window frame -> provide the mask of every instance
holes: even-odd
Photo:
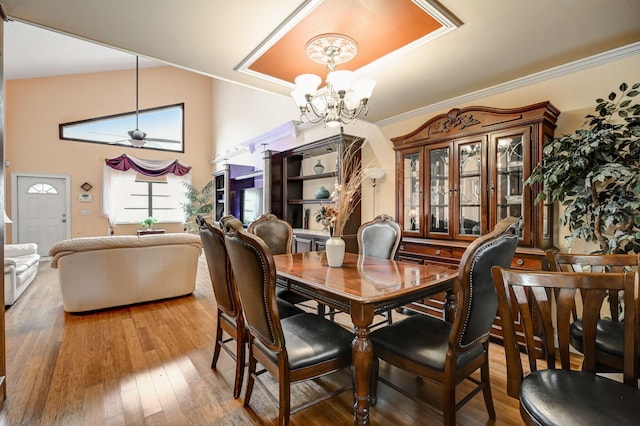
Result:
[[[63,123],[59,123],[59,139],[80,142],[114,146],[133,147],[129,141],[113,141],[114,137],[128,138],[127,132],[135,128],[136,110],[122,113]],[[167,105],[138,110],[139,129],[147,133],[147,137],[154,138],[167,137],[161,133],[155,132],[152,123],[154,112],[162,112],[178,108],[180,112],[180,119],[178,123],[172,123],[173,126],[179,126],[180,144],[161,142],[146,143],[141,147],[135,149],[147,149],[174,152],[185,152],[184,111],[184,103]],[[99,129],[107,121],[115,122],[119,119],[121,123],[117,125],[113,124],[114,128],[113,133],[91,132],[91,128]],[[88,128],[82,132],[82,137],[73,137],[68,135],[72,129],[78,130],[82,125]],[[171,147],[176,144],[176,148]],[[102,133],[103,137],[98,136]]]

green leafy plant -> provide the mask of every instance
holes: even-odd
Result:
[[[153,217],[150,216],[140,222],[141,225],[146,227],[147,228],[151,228],[151,226],[159,222],[158,221],[158,220]]]
[[[537,203],[548,198],[552,202],[559,202],[566,208],[560,222],[569,228],[570,235],[566,237],[570,249],[575,238],[598,244],[599,248],[595,253],[640,253],[640,105],[632,101],[639,93],[640,82],[630,88],[625,82],[619,86],[619,92],[611,92],[607,99],[596,99],[595,114],[587,114],[584,127],[571,134],[550,140],[543,146],[543,162],[537,165],[526,182],[530,185],[542,184],[544,189],[536,198]]]
[[[194,218],[198,215],[206,215],[210,214],[213,208],[213,198],[215,190],[214,180],[210,180],[201,190],[192,185],[187,183],[183,183],[186,189],[185,195],[188,202],[181,205],[187,217],[187,222],[186,222],[189,232],[197,232],[197,225]]]

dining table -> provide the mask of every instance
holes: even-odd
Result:
[[[371,328],[375,315],[442,292],[448,292],[445,313],[456,308],[452,290],[454,281],[458,276],[458,269],[456,265],[449,266],[441,264],[420,264],[363,256],[351,253],[345,253],[342,267],[328,267],[325,251],[311,251],[300,253],[273,255],[279,285],[285,286],[290,290],[313,299],[319,303],[349,314],[353,325],[354,338],[352,346],[355,382],[354,425],[370,425],[370,409],[371,403],[370,384],[371,370],[373,363],[373,347],[370,338]]]

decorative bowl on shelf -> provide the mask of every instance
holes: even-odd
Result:
[[[316,190],[314,194],[315,198],[318,199],[326,199],[330,197],[330,192],[323,186],[322,186]]]

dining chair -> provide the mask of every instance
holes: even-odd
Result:
[[[624,334],[624,325],[620,316],[623,303],[618,292],[609,292],[607,296],[608,302],[608,318],[600,318],[597,325],[596,348],[597,371],[604,372],[623,372]],[[629,270],[637,270],[638,262],[638,256],[634,254],[579,254],[561,253],[557,251],[548,250],[545,255],[552,271],[565,272],[619,273]],[[570,343],[577,350],[583,353],[584,349],[582,340],[583,330],[582,321],[574,307],[573,316],[574,320],[571,324]]]
[[[221,349],[222,347],[236,363],[236,368],[233,394],[234,398],[239,398],[243,380],[245,365],[245,350],[248,339],[248,333],[246,329],[243,311],[238,295],[236,286],[224,243],[224,234],[221,229],[208,223],[203,216],[198,215],[196,219],[210,276],[217,307],[216,334],[216,340],[211,368],[215,370]],[[285,301],[278,301],[278,309],[282,318],[304,312]],[[235,340],[235,353],[226,345]],[[227,334],[229,338],[223,338],[223,332]]]
[[[380,214],[371,221],[365,223],[360,226],[357,233],[357,238],[359,255],[394,260],[402,237],[402,231],[400,225],[390,216],[386,214]],[[388,310],[384,312],[386,320],[372,325],[374,327],[385,323],[392,324],[392,311]]]
[[[415,315],[376,330],[371,333],[375,358],[416,375],[442,383],[442,412],[445,425],[454,425],[457,410],[482,390],[489,417],[493,419],[495,415],[490,386],[488,349],[490,331],[496,315],[497,301],[491,270],[494,265],[510,266],[518,243],[518,237],[512,233],[518,222],[517,218],[509,217],[498,222],[493,231],[474,240],[466,249],[461,259],[458,276],[454,283],[457,307],[452,323],[426,315]],[[456,404],[456,385],[467,378],[476,386]],[[382,377],[376,378],[409,398],[428,403]],[[480,381],[470,375],[480,369]],[[374,400],[377,392],[373,389]]]
[[[273,255],[284,254],[288,254],[292,252],[293,230],[291,225],[287,222],[270,213],[265,213],[249,224],[247,230],[261,238],[269,248]],[[287,301],[295,305],[309,301],[310,299],[294,292],[282,286],[278,286],[276,290],[277,297]]]
[[[640,391],[637,386],[638,324],[638,289],[640,285],[638,272],[606,273],[506,270],[497,266],[493,271],[502,327],[507,368],[507,395],[519,399],[521,417],[526,425],[602,425],[637,424],[640,417]],[[623,290],[625,295],[624,346],[624,383],[596,374],[596,335],[601,306],[607,292],[617,292]],[[579,355],[571,355],[570,340],[572,313],[578,293],[582,295],[583,307],[582,318],[583,326],[584,358],[581,371],[571,370],[571,358]],[[522,356],[514,325],[514,316],[519,315],[525,341],[526,359]],[[543,341],[542,355],[537,351],[534,340],[540,334]],[[536,314],[531,313],[533,304],[538,308]],[[533,332],[539,326],[540,333]]]
[[[292,383],[315,378],[352,366],[352,348],[353,334],[340,326],[318,315],[310,313],[303,313],[282,319],[276,308],[276,270],[270,250],[262,239],[244,230],[240,222],[223,219],[222,223],[225,230],[225,243],[243,307],[249,332],[249,374],[244,403],[245,407],[249,405],[255,380],[260,375],[255,371],[258,362],[277,379],[279,388],[279,406],[278,425],[288,425],[290,415],[302,409],[349,389],[351,384],[291,410],[290,389]]]

